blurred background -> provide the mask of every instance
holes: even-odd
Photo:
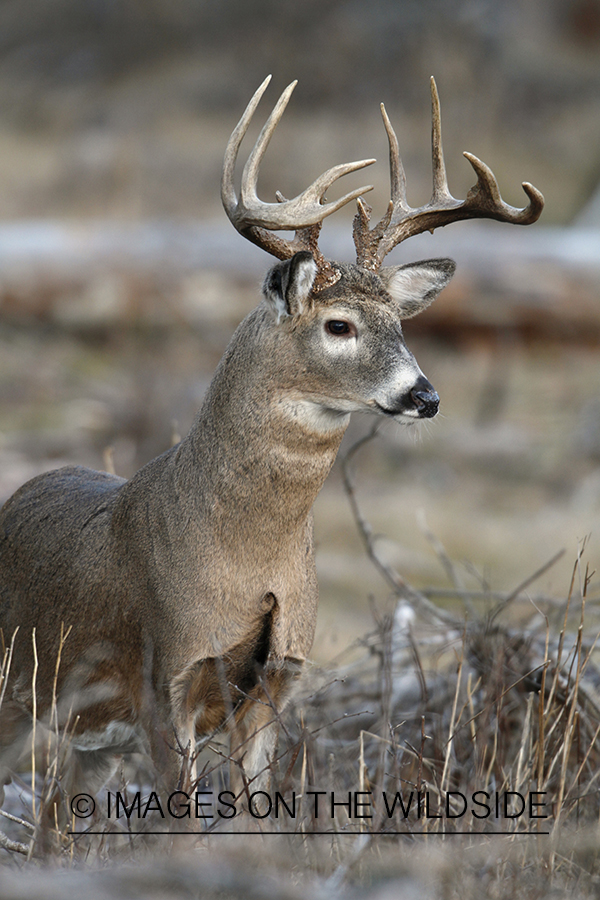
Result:
[[[357,496],[379,539],[378,549],[408,579],[444,604],[457,605],[456,591],[475,591],[482,609],[490,592],[510,592],[564,546],[565,557],[532,587],[532,592],[564,597],[578,545],[587,535],[590,565],[597,559],[600,500],[600,0],[303,0],[4,0],[0,5],[0,504],[28,477],[69,462],[115,470],[126,477],[186,432],[234,326],[255,304],[270,259],[235,233],[220,207],[220,168],[226,142],[252,92],[270,71],[274,80],[256,115],[246,152],[282,88],[297,77],[299,85],[262,166],[260,196],[271,201],[277,189],[292,197],[332,164],[375,155],[379,164],[346,180],[340,192],[368,181],[376,185],[368,200],[381,216],[389,198],[386,142],[378,107],[383,99],[398,134],[413,206],[426,202],[431,191],[429,76],[437,77],[450,189],[461,198],[475,179],[461,152],[468,149],[492,166],[508,203],[526,205],[520,182],[529,180],[545,194],[547,205],[540,223],[525,229],[494,223],[460,223],[400,246],[388,259],[391,264],[438,255],[455,257],[459,267],[454,281],[434,306],[404,329],[422,368],[442,397],[441,415],[417,433],[389,423],[357,459]],[[337,466],[316,505],[316,528],[322,601],[315,656],[328,659],[368,626],[370,597],[384,605],[387,590],[362,553]],[[350,206],[325,222],[321,247],[336,259],[353,260]],[[537,612],[525,599],[511,614],[526,623]],[[347,446],[372,426],[360,418],[351,425]],[[455,567],[450,575],[430,534],[444,546]]]

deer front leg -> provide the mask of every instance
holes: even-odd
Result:
[[[231,790],[238,796],[247,786],[250,793],[269,790],[271,779],[271,767],[274,760],[277,742],[280,715],[289,699],[294,681],[298,678],[302,670],[303,660],[287,658],[282,660],[269,659],[260,673],[257,684],[245,696],[236,710],[231,731],[230,772]]]

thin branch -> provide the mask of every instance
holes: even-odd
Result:
[[[348,451],[341,460],[344,485],[358,530],[369,558],[395,594],[410,603],[416,612],[424,615],[427,619],[443,623],[452,627],[458,627],[459,623],[455,617],[431,603],[424,594],[409,585],[391,565],[383,560],[378,553],[375,546],[376,537],[370,524],[363,515],[358,503],[353,478],[350,471],[350,465],[356,453],[376,436],[379,425],[378,422],[368,434],[359,439]]]
[[[2,832],[0,832],[0,848],[25,855],[29,855],[30,846],[21,842],[11,840]]]
[[[491,625],[500,613],[504,611],[510,603],[511,603],[531,584],[544,574],[562,558],[565,553],[565,549],[563,548],[541,567],[518,586],[507,598],[497,605],[490,615],[489,621]]]
[[[14,822],[22,827],[26,828],[33,831],[35,830],[35,826],[31,823],[25,820],[5,811],[0,809],[0,816]]]

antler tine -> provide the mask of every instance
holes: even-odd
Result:
[[[470,163],[477,176],[477,184],[469,190],[463,205],[465,209],[474,209],[473,215],[492,218],[502,221],[524,225],[531,224],[539,218],[544,206],[544,198],[541,192],[527,181],[521,184],[530,201],[526,208],[515,208],[505,202],[501,197],[496,178],[488,166],[471,153],[465,152],[463,154]]]
[[[399,151],[399,145],[397,137],[383,103],[380,106],[381,114],[388,139],[389,149],[391,200],[395,207],[407,207],[406,181],[406,177]]]
[[[240,194],[242,201],[246,206],[250,202],[258,200],[256,191],[259,167],[270,140],[285,111],[297,83],[296,79],[284,90],[265,124],[262,129],[258,138],[243,169]]]
[[[441,114],[439,96],[433,75],[430,80],[432,112],[432,151],[433,185],[432,203],[445,200],[454,200],[449,190],[443,151],[441,127]]]
[[[287,201],[291,203],[302,200],[308,205],[308,201],[312,202],[316,208],[317,222],[328,216],[365,193],[373,190],[373,185],[368,185],[352,190],[337,200],[324,203],[325,193],[334,182],[345,175],[369,166],[375,163],[376,159],[368,159],[345,164],[339,164],[329,169],[315,180],[306,190],[293,201]],[[321,212],[320,207],[325,210],[325,212]],[[312,224],[307,218],[307,224]]]
[[[376,271],[381,265],[384,258],[396,245],[409,237],[456,221],[473,218],[489,218],[510,223],[525,225],[535,222],[541,214],[544,204],[543,195],[529,183],[524,183],[523,188],[529,199],[528,205],[521,209],[510,206],[502,199],[496,179],[489,167],[470,153],[464,154],[476,172],[477,182],[469,191],[463,202],[452,197],[448,187],[442,145],[440,103],[435,81],[431,78],[432,115],[432,146],[433,192],[430,202],[420,208],[411,208],[406,201],[405,177],[401,165],[396,136],[382,107],[382,112],[390,146],[391,200],[387,212],[377,225],[369,229],[370,209],[360,201],[354,225],[354,233],[358,265]]]
[[[357,201],[358,210],[353,223],[353,236],[357,252],[357,262],[368,267],[368,261],[376,250],[378,244],[395,217],[402,217],[411,210],[407,203],[406,184],[406,177],[399,151],[398,140],[384,105],[380,103],[380,109],[389,144],[390,192],[391,198],[385,215],[373,230],[369,231],[369,223],[372,210],[360,196]]]
[[[223,205],[229,218],[234,214],[238,202],[234,186],[234,173],[240,146],[249,126],[250,122],[263,95],[271,80],[272,76],[268,75],[261,84],[252,97],[237,125],[231,135],[225,150],[221,184],[221,196]]]

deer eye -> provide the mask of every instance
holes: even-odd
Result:
[[[344,320],[328,320],[325,325],[326,331],[330,334],[336,336],[356,336],[356,329],[352,324]]]

